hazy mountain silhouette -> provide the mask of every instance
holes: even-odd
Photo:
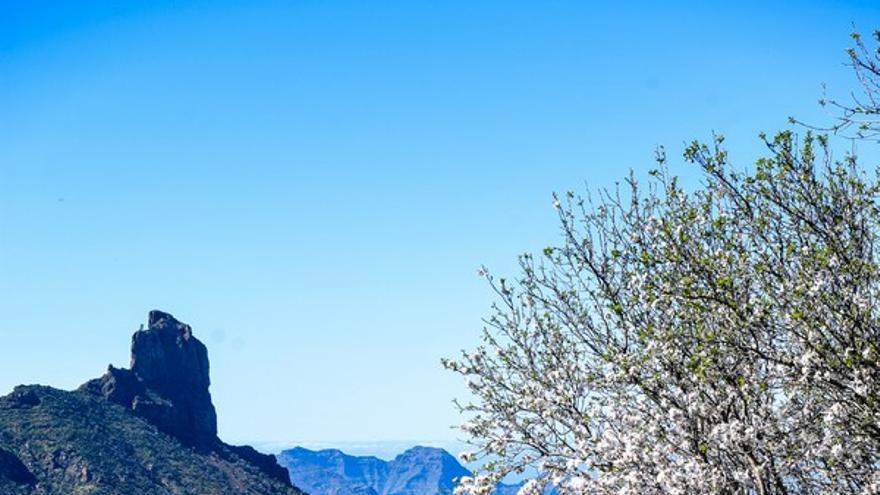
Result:
[[[452,493],[459,479],[473,474],[458,462],[456,458],[443,449],[417,446],[407,450],[389,462],[372,456],[353,456],[336,449],[315,451],[299,447],[284,451],[278,455],[278,462],[289,470],[292,483],[311,495],[444,495]],[[496,495],[510,495],[517,490],[518,485],[499,485]]]

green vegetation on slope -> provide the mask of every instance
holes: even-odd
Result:
[[[111,495],[130,494],[181,495],[185,494],[300,495],[299,491],[267,477],[254,466],[227,449],[207,453],[188,448],[122,407],[83,392],[68,392],[41,386],[21,386],[9,395],[0,399],[0,492],[4,495]]]

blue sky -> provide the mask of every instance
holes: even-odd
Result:
[[[781,129],[792,114],[823,123],[828,117],[816,107],[822,81],[840,95],[854,87],[843,63],[852,22],[867,32],[880,24],[880,4],[867,2],[675,2],[474,1],[124,2],[0,2],[0,394],[23,382],[71,388],[103,372],[107,364],[126,365],[130,335],[155,307],[188,322],[209,348],[221,436],[229,441],[300,441],[454,440],[457,415],[450,400],[465,393],[458,379],[440,368],[439,359],[475,344],[492,296],[474,271],[484,262],[496,272],[514,274],[515,255],[554,243],[558,236],[550,196],[553,191],[611,186],[631,168],[643,177],[659,144],[678,157],[685,141],[709,137],[712,130],[727,134],[733,159],[746,166],[761,152],[756,133]],[[692,171],[683,165],[675,169],[693,181]]]

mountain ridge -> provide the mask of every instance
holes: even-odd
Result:
[[[335,448],[314,450],[298,446],[282,451],[277,457],[279,463],[288,469],[292,483],[312,495],[448,495],[453,493],[458,480],[465,476],[471,476],[472,472],[460,464],[457,459],[446,450],[434,447],[416,446],[408,449],[387,461],[374,456],[354,456]],[[521,485],[499,484],[494,495],[512,495]]]
[[[174,319],[170,314],[155,310],[148,314],[148,328],[139,330],[132,336],[131,369],[109,367],[104,376],[87,382],[73,392],[40,385],[18,386],[9,394],[0,398],[0,495],[109,495],[130,494],[171,495],[190,494],[303,495],[299,489],[292,486],[286,469],[278,465],[274,456],[260,453],[251,447],[227,445],[217,437],[216,415],[209,391],[209,363],[205,346],[193,336],[191,327]]]

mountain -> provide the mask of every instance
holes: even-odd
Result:
[[[64,391],[42,386],[18,386],[11,394],[0,398],[0,494],[7,495],[158,495],[187,494],[304,495],[292,485],[285,469],[278,465],[274,456],[262,454],[250,447],[227,445],[217,437],[216,414],[209,391],[209,363],[205,346],[193,336],[191,327],[160,311],[151,311],[148,318],[148,328],[139,330],[132,338],[131,369],[109,368],[104,376],[87,382],[76,391]]]
[[[278,462],[287,468],[292,482],[311,495],[444,495],[452,493],[459,478],[473,474],[461,465],[455,458],[443,449],[417,446],[407,450],[390,461],[368,456],[352,456],[335,449],[315,451],[299,447],[283,451],[278,457]],[[495,495],[512,495],[519,486],[512,485],[499,485]]]

